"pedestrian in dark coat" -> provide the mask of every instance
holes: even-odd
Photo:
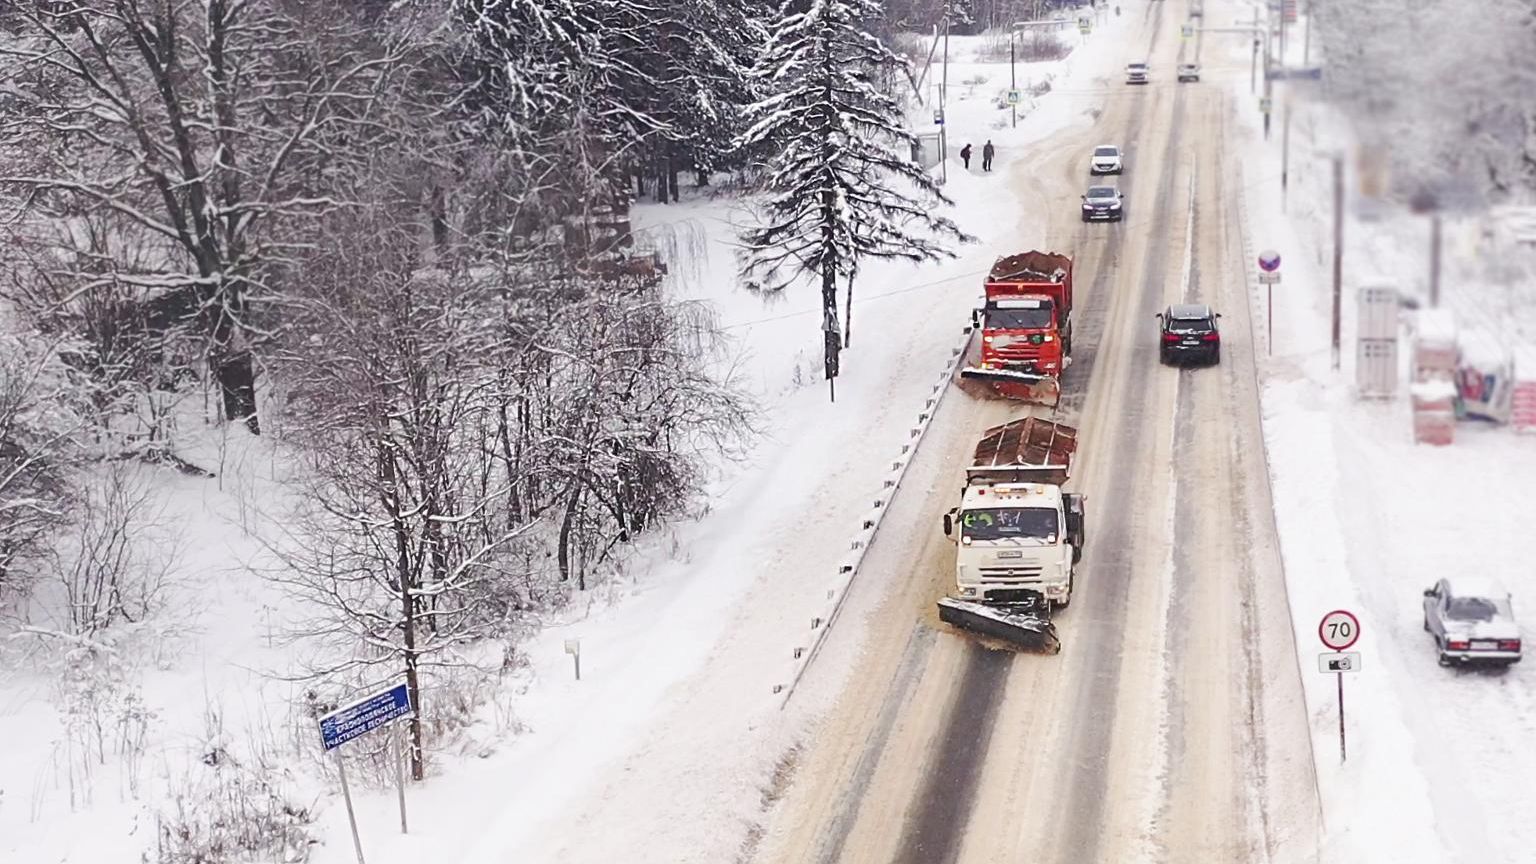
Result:
[[[960,151],[959,154],[967,171],[969,168],[969,162],[972,152],[972,148],[970,144],[966,144]]]
[[[994,146],[989,139],[984,146],[982,153],[983,160],[982,165],[984,171],[990,172],[992,168],[992,164],[995,152]]]

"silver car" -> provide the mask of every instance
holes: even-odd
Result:
[[[1523,655],[1519,628],[1514,618],[1508,592],[1490,580],[1458,577],[1441,579],[1433,587],[1423,591],[1424,629],[1435,638],[1440,665],[1467,664],[1508,665],[1519,661]]]

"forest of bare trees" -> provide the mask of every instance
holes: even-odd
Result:
[[[0,340],[0,591],[8,621],[77,637],[143,612],[157,585],[150,576],[116,579],[99,556],[132,563],[167,546],[142,528],[155,514],[133,474],[102,493],[96,485],[136,464],[206,478],[219,468],[188,458],[179,445],[205,425],[265,436],[293,459],[291,509],[263,515],[263,542],[277,563],[260,569],[304,610],[290,637],[307,642],[314,662],[300,673],[332,692],[405,673],[420,711],[412,723],[412,771],[423,777],[430,670],[480,664],[485,642],[513,644],[532,613],[557,608],[620,548],[694,500],[709,464],[751,432],[751,408],[714,370],[721,342],[707,309],[668,300],[659,290],[666,263],[633,255],[627,213],[635,188],[661,201],[676,200],[680,174],[695,184],[739,165],[729,148],[753,86],[738,62],[763,34],[748,0],[615,4],[310,3],[293,0],[28,0],[0,12]]]

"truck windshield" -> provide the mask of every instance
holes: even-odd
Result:
[[[1042,303],[1039,308],[1003,308],[989,307],[986,311],[985,325],[987,329],[1045,329],[1051,327],[1053,316],[1052,310],[1049,304]]]
[[[1058,511],[1051,508],[1026,507],[1022,508],[990,508],[966,510],[960,517],[962,536],[974,540],[991,540],[1021,538],[1054,542],[1059,533]]]

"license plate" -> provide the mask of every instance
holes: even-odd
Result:
[[[1187,346],[1198,346],[1200,343],[1200,341],[1196,339],[1183,339],[1183,344]]]
[[[1496,640],[1472,640],[1471,647],[1475,650],[1496,650],[1498,645]]]
[[[1000,559],[1016,559],[1022,557],[1022,552],[1015,550],[1013,551],[1002,551],[998,552],[996,557]]]

